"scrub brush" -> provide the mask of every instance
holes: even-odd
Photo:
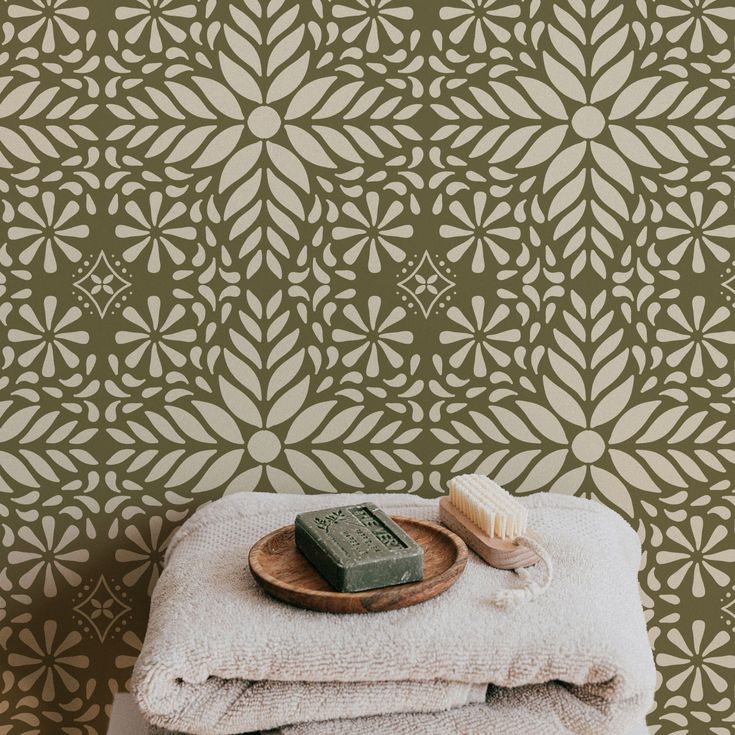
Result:
[[[490,602],[500,607],[534,599],[548,588],[552,580],[553,572],[552,562],[538,535],[528,529],[528,509],[499,485],[486,476],[474,474],[456,476],[449,483],[449,495],[441,498],[439,504],[441,522],[465,541],[468,547],[478,554],[486,563],[498,569],[515,571],[522,581],[521,586],[498,590],[490,598]],[[538,563],[544,568],[541,574],[532,576],[526,568]]]

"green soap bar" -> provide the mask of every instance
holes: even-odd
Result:
[[[335,589],[344,592],[354,592],[421,580],[423,576],[423,550],[408,534],[372,502],[302,513],[295,519],[295,538],[297,547]]]

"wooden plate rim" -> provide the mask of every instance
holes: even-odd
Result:
[[[464,541],[455,533],[439,523],[432,521],[401,516],[390,516],[393,520],[400,524],[404,523],[428,527],[449,539],[454,547],[456,555],[454,562],[440,574],[404,585],[395,585],[356,592],[339,592],[335,590],[319,590],[305,589],[286,582],[266,571],[263,567],[253,560],[255,552],[260,550],[274,537],[294,528],[294,524],[288,524],[273,531],[260,538],[251,548],[248,554],[248,564],[253,575],[274,587],[289,591],[302,596],[306,595],[317,598],[333,598],[335,595],[344,600],[349,598],[360,599],[366,596],[383,590],[396,589],[403,587],[415,589],[424,583],[438,584],[462,572],[469,557],[468,549]]]

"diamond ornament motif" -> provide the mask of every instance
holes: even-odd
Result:
[[[96,633],[100,643],[104,642],[110,631],[117,621],[130,611],[131,607],[118,597],[112,589],[103,574],[99,578],[97,583],[87,596],[77,605],[73,609],[87,620]]]
[[[112,266],[105,253],[101,250],[95,262],[85,274],[74,282],[75,286],[87,296],[97,310],[100,318],[104,318],[109,308],[122,293],[133,284],[127,280]]]
[[[457,284],[444,274],[434,261],[428,251],[425,251],[417,264],[403,280],[399,281],[398,286],[409,295],[421,311],[425,318],[429,318],[433,309],[445,294],[450,291]]]

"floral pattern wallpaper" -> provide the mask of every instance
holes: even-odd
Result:
[[[661,681],[649,728],[658,735],[732,733],[735,692],[733,472],[735,463],[735,194],[735,6],[726,0],[185,0],[8,0],[0,5],[0,630],[0,735],[102,735],[113,694],[126,686],[145,628],[148,602],[171,532],[200,505],[233,492],[331,493],[364,489],[438,495],[455,472],[485,472],[519,495],[540,491],[578,494],[608,504],[629,519],[645,544],[641,586]]]

